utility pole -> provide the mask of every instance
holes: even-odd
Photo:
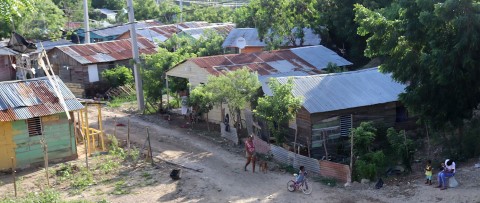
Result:
[[[90,43],[90,35],[89,22],[88,9],[88,5],[87,0],[83,0],[84,19],[84,26],[85,38],[84,43],[86,44]]]
[[[184,22],[183,21],[183,0],[180,0],[180,23]]]
[[[134,17],[134,13],[133,4],[132,0],[127,0],[129,22],[131,26],[130,28],[130,32],[132,47],[133,57],[134,61],[133,66],[134,70],[135,84],[137,97],[138,109],[141,113],[143,111],[145,107],[144,102],[144,97],[143,92],[142,81],[139,68],[138,69],[137,65],[139,62],[139,53],[137,41],[136,29]]]

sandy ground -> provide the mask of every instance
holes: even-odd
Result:
[[[306,195],[300,192],[288,192],[285,184],[294,177],[277,169],[271,164],[272,170],[265,174],[257,172],[252,174],[250,165],[247,172],[243,171],[245,160],[241,146],[231,146],[221,138],[205,133],[201,133],[170,124],[157,116],[140,116],[104,110],[103,114],[105,131],[109,134],[114,134],[114,121],[126,125],[130,119],[130,133],[132,142],[139,146],[143,146],[146,139],[146,127],[149,128],[154,157],[181,164],[190,168],[203,170],[203,173],[183,168],[182,179],[173,182],[168,176],[168,172],[174,167],[161,161],[157,163],[163,167],[155,169],[149,169],[147,172],[153,175],[156,181],[140,187],[133,188],[129,194],[121,195],[114,195],[108,192],[109,188],[98,186],[79,195],[71,196],[63,193],[65,199],[86,199],[94,201],[105,199],[110,202],[480,202],[480,169],[476,169],[471,165],[460,166],[456,178],[460,182],[460,186],[443,191],[423,184],[423,176],[416,174],[408,177],[398,184],[388,184],[379,190],[373,189],[374,184],[365,184],[355,183],[350,187],[344,187],[340,184],[336,187],[330,187],[310,180],[310,184],[313,188],[312,194]],[[5,175],[0,177],[4,184],[0,188],[0,194],[11,193],[11,183],[6,180],[10,177]],[[35,182],[41,171],[24,173],[23,182]],[[116,136],[121,140],[126,140],[127,126],[120,126],[116,128]],[[421,171],[422,166],[418,165],[417,169]]]

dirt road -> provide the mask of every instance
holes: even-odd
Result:
[[[145,121],[135,116],[130,116],[124,113],[104,111],[104,126],[108,134],[113,134],[115,115],[117,123],[126,125],[129,118],[131,127],[131,140],[141,147],[145,141],[146,135],[146,127],[149,127],[149,132],[151,136],[152,150],[155,157],[181,164],[191,168],[202,169],[202,173],[189,170],[183,170],[182,179],[176,182],[169,182],[143,189],[124,196],[110,196],[107,200],[115,202],[236,202],[363,202],[371,202],[376,200],[371,198],[361,198],[357,195],[348,194],[312,181],[313,192],[310,196],[299,192],[287,192],[286,182],[292,178],[291,174],[270,171],[266,174],[257,172],[252,174],[250,166],[246,173],[243,168],[246,159],[239,154],[240,147],[233,147],[233,151],[226,149],[216,142],[197,135],[192,135],[190,131],[183,129],[173,129]],[[122,126],[115,129],[118,139],[126,139],[127,127]]]

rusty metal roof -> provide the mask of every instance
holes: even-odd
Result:
[[[22,120],[30,118],[50,115],[65,112],[61,105],[58,98],[54,92],[53,87],[46,77],[39,78],[26,80],[0,82],[0,121],[7,121]],[[83,106],[61,80],[57,77],[59,84],[59,90],[63,96],[67,107],[69,111],[79,110],[83,108]]]
[[[193,58],[188,60],[205,69],[212,75],[219,75],[229,71],[233,71],[244,66],[248,68],[252,71],[258,72],[259,76],[272,75],[280,73],[295,72],[303,72],[309,75],[314,75],[322,73],[322,69],[326,68],[328,62],[337,63],[338,67],[352,64],[333,52],[325,52],[325,47],[320,45],[315,46],[280,50],[268,52],[247,53],[212,56]]]
[[[124,40],[119,40],[103,42],[88,44],[79,44],[63,46],[55,47],[71,57],[75,60],[82,64],[102,63],[107,62],[122,60],[132,59],[132,49],[130,39],[122,39]],[[157,52],[156,45],[151,42],[145,38],[138,38],[138,46],[140,54],[152,54]]]

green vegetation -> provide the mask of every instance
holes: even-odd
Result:
[[[293,88],[293,79],[289,78],[286,84],[282,84],[275,79],[276,78],[271,78],[268,84],[272,92],[273,96],[268,96],[262,97],[258,99],[258,104],[254,112],[258,116],[264,119],[268,122],[269,128],[276,139],[278,145],[279,144],[283,143],[285,139],[285,134],[288,133],[287,130],[282,128],[290,120],[294,118],[297,112],[301,107],[302,102],[301,98],[294,97],[291,92]]]
[[[124,66],[117,66],[117,67],[110,69],[105,70],[101,73],[102,79],[106,80],[113,88],[121,86],[128,84],[133,84],[134,80],[133,74],[131,69]]]
[[[414,143],[411,139],[407,138],[406,132],[405,131],[395,132],[397,131],[393,128],[389,128],[387,131],[387,135],[388,141],[392,147],[392,148],[394,152],[394,157],[401,160],[401,162],[405,167],[407,171],[411,171],[412,170],[411,163],[413,162],[414,152],[415,146],[414,148]]]
[[[116,108],[114,107],[119,107],[124,103],[128,102],[132,102],[136,101],[136,95],[131,95],[129,96],[125,96],[113,97],[111,101],[108,102],[108,106],[111,107]]]
[[[372,148],[372,144],[376,137],[377,129],[373,126],[371,122],[362,122],[359,127],[353,129],[352,132],[354,136],[354,153],[357,158],[354,163],[353,174],[353,180],[359,180],[365,178],[373,180],[378,176],[378,171],[383,169],[385,162],[385,156],[382,150],[376,150]]]

